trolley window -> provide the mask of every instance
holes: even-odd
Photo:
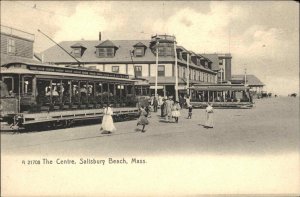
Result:
[[[33,78],[30,76],[24,76],[23,79],[23,94],[32,94],[33,86],[32,82]]]

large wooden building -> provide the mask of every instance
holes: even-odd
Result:
[[[175,89],[175,48],[174,50],[175,37],[166,35],[152,36],[150,40],[96,40],[88,41],[84,40],[76,41],[64,41],[58,44],[81,62],[81,66],[94,68],[103,71],[118,73],[127,74],[134,78],[145,78],[150,85],[151,94],[154,94],[156,72],[158,76],[158,94],[162,96],[174,95]],[[186,93],[187,89],[187,77],[190,85],[197,84],[213,84],[217,83],[217,72],[212,69],[212,61],[208,58],[190,51],[181,46],[176,46],[178,73],[178,88],[180,93]],[[53,46],[40,54],[42,61],[52,64],[61,65],[77,66],[77,62],[58,46]],[[156,71],[156,49],[158,52],[158,66]],[[189,67],[189,77],[188,74],[187,67]]]
[[[39,63],[33,59],[33,46],[35,37],[34,34],[29,33],[24,31],[1,25],[1,66],[8,63],[13,62],[24,62],[28,63],[32,62]]]

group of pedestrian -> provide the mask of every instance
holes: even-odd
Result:
[[[175,119],[175,123],[178,123],[178,120],[181,115],[179,110],[181,109],[180,102],[176,101],[175,100],[174,102],[172,97],[167,97],[169,98],[164,98],[163,101],[162,105],[160,106],[161,108],[161,117],[164,117],[166,122],[171,122],[173,118]]]
[[[162,99],[161,110],[161,117],[164,117],[166,122],[171,122],[173,118],[175,119],[174,123],[178,123],[180,115],[182,114],[180,112],[181,106],[180,102],[176,101],[174,102],[171,96],[170,98],[166,98]],[[100,130],[103,130],[102,134],[109,134],[116,129],[114,125],[112,117],[113,113],[112,108],[111,110],[111,105],[105,105],[104,108],[103,112],[104,114]],[[141,105],[139,111],[139,118],[137,123],[137,127],[142,125],[142,129],[141,132],[145,132],[145,128],[149,123],[148,117],[150,116],[150,111],[149,106],[144,107],[146,106]],[[207,106],[205,110],[205,121],[204,128],[213,128],[214,124],[213,116],[214,110],[211,103],[207,103]],[[189,103],[185,105],[187,105],[188,113],[188,115],[187,119],[192,119],[192,112],[193,108],[191,104]],[[158,101],[155,97],[153,101],[154,108],[154,112],[157,112]]]

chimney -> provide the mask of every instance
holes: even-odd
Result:
[[[99,41],[101,41],[101,32],[99,32]]]

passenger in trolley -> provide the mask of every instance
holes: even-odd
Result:
[[[212,106],[213,105],[208,102],[207,105],[205,112],[206,114],[206,120],[204,126],[204,128],[213,128],[214,124],[213,116],[214,110]]]
[[[114,125],[112,117],[113,113],[113,110],[111,109],[111,105],[104,105],[104,109],[103,112],[104,116],[103,117],[101,126],[100,130],[103,130],[102,134],[108,134],[112,133],[112,131],[116,130],[115,126]]]

